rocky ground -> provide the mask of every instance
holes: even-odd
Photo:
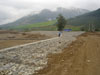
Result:
[[[50,55],[48,55],[48,66],[47,66],[43,69],[39,71],[35,74],[33,75],[100,75],[100,32],[96,33],[86,33],[78,37],[76,41],[69,45],[69,47],[65,48],[62,53]]]
[[[47,66],[47,61],[48,57],[47,59],[48,54],[50,54],[61,53],[64,48],[67,47],[68,47],[69,44],[76,40],[76,37],[85,32],[63,32],[63,35],[60,37],[57,36],[57,34],[58,32],[42,32],[39,34],[44,35],[49,34],[51,37],[51,33],[54,38],[49,39],[40,41],[27,44],[23,45],[20,45],[15,47],[4,49],[3,48],[0,52],[0,75],[30,75],[34,73],[38,73],[35,71],[42,69]],[[32,32],[31,34],[38,34],[40,33],[36,33]],[[55,35],[56,33],[56,37],[54,37]]]

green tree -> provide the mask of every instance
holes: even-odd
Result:
[[[58,31],[62,31],[67,23],[66,19],[60,14],[57,18],[57,29]]]

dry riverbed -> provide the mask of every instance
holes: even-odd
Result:
[[[0,31],[0,49],[6,48],[18,45],[29,43],[37,41],[44,40],[50,38],[50,37],[43,34],[37,33],[23,32],[9,31]]]

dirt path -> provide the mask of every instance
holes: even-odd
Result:
[[[72,43],[68,48],[64,49],[62,53],[58,54],[50,55],[47,57],[49,58],[48,62],[48,66],[42,70],[41,70],[35,75],[100,75],[100,33],[85,33],[85,34],[79,37],[78,36],[78,40]]]

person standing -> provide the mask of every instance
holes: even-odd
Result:
[[[58,36],[59,37],[61,37],[62,33],[63,32],[59,31]]]

